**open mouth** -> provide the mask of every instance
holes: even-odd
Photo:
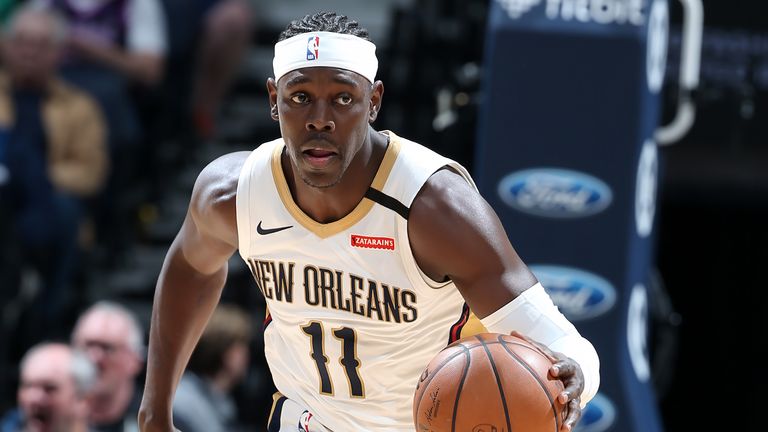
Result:
[[[311,157],[323,158],[324,157],[329,157],[336,154],[334,151],[322,149],[308,149],[310,150],[305,150],[304,153]]]
[[[328,165],[333,158],[337,156],[337,153],[331,150],[316,148],[311,148],[303,151],[304,156],[309,163],[314,166],[320,168]]]
[[[51,413],[46,411],[34,411],[27,416],[26,422],[29,430],[37,431],[40,430],[47,430],[50,425],[51,421]]]

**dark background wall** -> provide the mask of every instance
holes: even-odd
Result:
[[[680,318],[675,346],[657,348],[663,353],[675,351],[676,356],[668,356],[669,361],[656,363],[658,375],[666,377],[660,383],[662,409],[668,430],[682,430],[690,426],[689,416],[680,407],[698,405],[709,412],[703,417],[714,416],[751,430],[762,423],[762,409],[768,400],[754,380],[760,373],[758,359],[765,356],[766,307],[768,296],[764,270],[768,261],[768,75],[768,21],[761,0],[705,1],[705,31],[702,56],[701,89],[697,95],[698,117],[693,129],[680,143],[663,150],[665,169],[660,190],[658,265],[673,306]],[[671,40],[671,67],[676,61],[674,53],[679,50],[679,37]],[[746,343],[736,342],[736,337],[748,339]],[[670,73],[669,82],[676,78]]]

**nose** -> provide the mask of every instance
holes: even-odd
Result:
[[[314,103],[305,126],[308,131],[319,132],[333,132],[335,129],[335,122],[331,117],[331,113],[327,103],[320,101]]]
[[[93,346],[87,346],[84,350],[86,354],[94,364],[99,365],[105,360],[106,354],[105,350],[100,347],[92,345]]]

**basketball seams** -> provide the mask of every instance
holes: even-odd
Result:
[[[466,377],[468,373],[471,360],[471,355],[469,355],[469,349],[462,345],[463,351],[467,359],[457,391],[454,404],[452,419],[452,432],[455,432],[456,418],[458,409],[458,405],[460,397]]]
[[[425,389],[440,370],[458,356],[463,354],[467,356],[467,363],[469,363],[468,349],[462,345],[463,351],[454,353],[448,357],[442,362],[432,371],[428,371],[428,375],[426,379],[423,383],[419,383],[419,387],[423,384]],[[427,390],[421,392],[416,404],[417,408],[421,406],[421,402]],[[465,374],[468,368],[468,366],[465,370]]]
[[[526,345],[507,341],[503,339],[503,335],[499,335],[498,341],[507,352],[509,354],[525,368],[541,387],[550,403],[555,421],[555,432],[559,431],[560,427],[560,421],[555,404],[555,401],[545,384],[537,372],[531,368],[531,366],[516,353],[511,350],[507,345],[517,345],[532,349],[532,348]]]
[[[504,340],[503,344],[511,345],[515,345],[531,349],[535,349],[528,344],[512,341],[508,341]],[[477,348],[483,345],[480,343],[474,344],[470,344],[466,342],[463,342],[455,345],[456,346],[460,345],[465,347],[471,350],[472,349]],[[490,345],[499,344],[499,341],[484,341],[485,345]],[[471,337],[477,337],[476,335]]]
[[[492,368],[496,381],[499,391],[501,400],[501,404],[504,410],[505,417],[507,425],[507,430],[511,432],[511,423],[507,404],[506,399],[500,377],[495,362],[491,353],[485,341],[478,336],[475,336],[480,343],[484,349]],[[454,412],[454,419],[455,417],[455,411]]]
[[[524,379],[526,373],[536,381],[525,380],[531,396],[521,396],[532,402],[534,395],[538,393],[537,387],[544,391],[555,421],[555,431],[559,430],[563,419],[559,417],[556,402],[555,388],[550,392],[549,387],[555,383],[547,382],[546,373],[540,375],[534,367],[539,369],[547,367],[538,359],[530,358],[533,363],[529,364],[526,359],[530,352],[535,352],[540,356],[544,356],[540,350],[526,341],[508,337],[504,334],[497,334],[489,338],[492,334],[478,335],[450,344],[443,349],[445,357],[435,366],[427,365],[418,385],[414,411],[415,425],[419,431],[429,427],[425,422],[428,418],[422,416],[428,415],[421,405],[425,394],[429,393],[432,382],[439,374],[438,382],[441,388],[444,384],[453,394],[454,402],[451,414],[446,413],[434,418],[441,419],[443,431],[459,432],[457,428],[466,426],[466,411],[459,416],[459,410],[465,408],[466,400],[461,402],[464,385],[468,384],[468,391],[473,389],[472,384],[477,380],[469,375],[470,367],[485,369],[486,391],[493,392],[489,373],[493,372],[501,399],[508,430],[521,420],[513,416],[514,406],[507,406],[506,392],[519,393],[515,388],[504,387],[508,385],[504,370],[499,368],[504,364],[514,369],[518,369],[519,378]],[[452,364],[449,371],[450,381],[445,381],[446,367],[462,354],[466,360],[461,366],[461,372],[455,367],[459,364]],[[479,352],[473,353],[472,349],[483,347],[483,352],[490,363],[485,363],[478,358],[472,363],[472,355],[483,355]],[[535,417],[545,422],[536,427],[550,430],[552,424],[547,421],[548,416]],[[491,345],[501,345],[510,357],[504,357],[502,352]],[[539,399],[538,404],[543,404],[545,400]],[[446,399],[443,403],[450,403],[450,398]],[[521,348],[525,348],[525,351],[516,352]],[[522,424],[527,424],[528,420],[523,420]],[[448,420],[452,426],[448,430]],[[486,367],[490,364],[491,368]]]

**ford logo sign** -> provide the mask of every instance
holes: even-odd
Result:
[[[603,432],[607,430],[614,424],[616,417],[616,410],[613,403],[606,397],[599,393],[586,405],[582,413],[582,417],[575,427],[574,432]]]
[[[498,183],[498,193],[503,202],[516,210],[538,216],[554,218],[570,218],[590,216],[600,212],[607,208],[612,200],[612,192],[608,185],[593,176],[570,170],[546,168],[518,171],[507,175]]]
[[[570,267],[547,265],[531,265],[530,269],[537,277],[554,302],[567,317],[573,321],[588,319],[604,314],[613,307],[616,301],[616,291],[612,284],[605,279],[592,273]]]

